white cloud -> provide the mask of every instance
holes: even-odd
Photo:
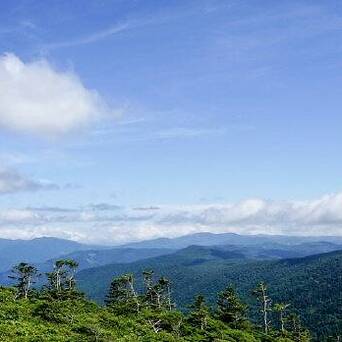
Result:
[[[4,210],[0,212],[0,220],[3,224],[34,223],[39,219],[39,214],[36,213],[29,210],[21,209],[23,210],[17,209],[7,209],[9,210]]]
[[[97,118],[106,112],[104,103],[96,92],[86,89],[77,76],[70,72],[61,72],[56,70],[45,60],[40,60],[26,64],[13,54],[6,54],[0,57],[0,126],[8,129],[45,136],[62,134],[86,124]]]
[[[41,190],[56,190],[60,188],[57,185],[50,182],[39,180],[33,180],[22,175],[16,172],[16,171],[4,169],[0,169],[0,194],[6,194],[27,191],[31,192]]]
[[[97,209],[95,204],[88,208],[60,208],[52,207],[17,209],[6,209],[0,210],[0,237],[4,236],[9,237],[10,228],[13,230],[11,237],[16,238],[24,236],[34,237],[46,235],[64,238],[72,238],[80,241],[96,243],[112,244],[123,243],[128,241],[148,239],[160,237],[172,237],[199,232],[233,232],[243,234],[272,234],[295,235],[342,235],[342,193],[338,193],[324,196],[318,199],[309,201],[267,201],[260,199],[248,199],[239,203],[203,205],[173,206],[159,206],[157,211],[154,206],[146,207],[142,211],[135,208],[119,208],[110,204],[103,204]],[[109,210],[103,210],[104,205]],[[21,230],[19,235],[18,226]]]

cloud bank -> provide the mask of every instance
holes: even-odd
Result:
[[[54,236],[86,242],[110,244],[118,244],[127,242],[160,237],[172,237],[199,232],[211,232],[215,233],[232,232],[243,234],[273,234],[296,235],[342,235],[342,193],[338,193],[324,196],[316,200],[304,201],[268,201],[260,199],[250,199],[237,203],[202,205],[174,206],[158,206],[144,207],[144,211],[136,208],[126,208],[103,203],[95,204],[81,208],[63,208],[49,207],[0,210],[0,236],[10,238],[31,238],[41,236]]]
[[[105,106],[99,95],[95,91],[87,90],[76,75],[70,72],[61,72],[54,69],[46,60],[42,60],[26,63],[13,54],[0,55],[0,126],[15,131],[30,133],[46,136],[63,134],[88,123],[102,115],[106,112]]]

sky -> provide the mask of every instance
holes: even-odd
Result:
[[[2,0],[0,4],[0,238],[27,239],[43,236],[53,236],[91,243],[116,244],[159,237],[171,237],[198,232],[233,232],[244,234],[342,235],[342,112],[342,2],[335,0],[320,1],[138,0],[48,0]]]

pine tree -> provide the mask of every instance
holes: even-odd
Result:
[[[274,311],[278,313],[279,317],[279,321],[281,332],[284,335],[286,331],[285,327],[286,315],[286,311],[290,305],[288,304],[280,303],[278,303],[274,305],[273,310]]]
[[[268,297],[267,292],[267,285],[263,282],[261,282],[253,292],[253,295],[260,301],[261,305],[261,311],[263,319],[263,326],[265,334],[268,334],[270,327],[270,323],[271,323],[268,318],[268,314],[271,310],[271,299]]]
[[[309,331],[303,327],[299,316],[293,313],[291,314],[290,314],[286,321],[288,322],[288,329],[290,333],[291,338],[296,342],[308,342],[311,340]]]
[[[246,312],[247,306],[243,303],[241,301],[237,295],[233,287],[229,286],[223,291],[219,293],[218,297],[216,313],[217,318],[222,321],[226,323],[230,324],[235,328],[241,327],[242,323],[246,321]]]
[[[153,306],[154,304],[154,298],[153,279],[153,275],[155,273],[151,270],[147,271],[146,269],[144,272],[143,270],[143,278],[145,289],[145,296],[144,294],[146,304],[150,306]]]
[[[171,291],[170,282],[166,277],[162,277],[155,283],[153,279],[154,271],[144,271],[143,276],[145,288],[145,294],[144,296],[146,305],[153,309],[159,309],[157,310],[166,309],[171,311],[175,306],[171,298]]]
[[[170,312],[174,307],[175,306],[171,299],[171,291],[170,282],[167,278],[163,277],[162,276],[154,286],[155,295],[157,300],[157,304],[159,309],[162,308],[166,309]]]
[[[199,296],[196,296],[193,303],[188,307],[192,310],[191,311],[189,315],[189,321],[194,325],[198,327],[202,330],[204,330],[207,326],[210,315],[209,309],[206,304],[205,299],[202,295],[197,295]]]
[[[136,292],[134,286],[134,278],[132,274],[126,274],[119,277],[113,279],[111,283],[110,288],[105,301],[106,305],[111,308],[121,312],[127,312],[132,311],[139,312],[140,308],[140,303]]]
[[[31,265],[22,262],[17,265],[13,267],[12,271],[13,275],[10,275],[9,278],[17,280],[17,284],[14,286],[18,289],[17,298],[23,298],[27,299],[30,292],[33,284],[34,284],[37,277],[39,276],[37,268]]]
[[[55,295],[60,298],[68,297],[76,295],[80,295],[79,294],[76,289],[75,274],[77,270],[78,264],[76,261],[69,259],[60,259],[55,262],[54,267],[54,271],[47,273],[48,283],[47,287],[50,293]]]

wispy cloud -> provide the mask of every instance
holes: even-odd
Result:
[[[61,187],[51,182],[40,180],[34,180],[24,176],[15,171],[11,170],[4,169],[0,169],[0,194],[8,194],[20,192],[33,192],[41,190],[57,190]]]
[[[192,128],[176,127],[178,128],[173,128],[159,131],[155,133],[155,138],[160,139],[164,139],[185,138],[191,138],[204,136],[215,135],[220,135],[225,133],[225,129],[221,128],[208,129],[202,128]]]
[[[158,13],[158,15],[152,16],[134,17],[120,23],[117,23],[98,31],[92,32],[87,35],[73,39],[46,44],[42,46],[42,50],[51,50],[61,48],[65,48],[90,44],[95,43],[129,30],[138,29],[150,25],[164,24],[180,18],[196,15],[208,15],[221,9],[226,9],[231,7],[231,5],[227,6],[226,4],[223,5],[218,3],[209,5],[205,3],[197,6],[183,6],[177,11],[170,13]]]
[[[48,50],[78,46],[85,45],[97,42],[127,30],[133,27],[133,24],[126,23],[114,25],[106,29],[95,32],[83,37],[78,38],[71,40],[53,43],[43,45],[43,49]]]

